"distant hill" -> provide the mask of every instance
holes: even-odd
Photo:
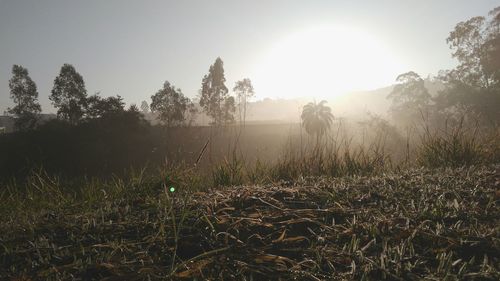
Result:
[[[335,117],[355,118],[364,116],[368,112],[379,115],[385,118],[391,105],[391,101],[387,99],[394,86],[393,85],[373,90],[352,92],[338,97],[327,99],[328,103],[332,110]],[[303,106],[309,102],[314,101],[315,97],[301,97],[303,98],[285,99],[276,99],[266,98],[249,103],[246,119],[248,123],[296,123],[300,122],[300,116]],[[425,84],[431,95],[435,95],[445,87],[440,81],[427,78]],[[199,112],[193,124],[202,125],[209,125],[210,119],[202,111],[197,99],[192,99]],[[12,118],[7,116],[0,116],[0,127],[6,127],[8,132],[12,129],[13,123]],[[153,113],[149,113],[144,117],[153,124],[159,123]],[[56,117],[54,114],[42,114],[42,120],[49,120]],[[237,112],[235,118],[238,120]]]
[[[395,86],[391,85],[386,87],[368,91],[364,91],[352,92],[339,97],[327,99],[329,105],[332,109],[334,116],[339,117],[357,117],[364,116],[368,111],[386,118],[391,102],[387,97]],[[252,122],[272,121],[273,122],[299,122],[302,108],[305,104],[314,100],[314,98],[303,97],[295,99],[270,99],[268,98],[250,103],[247,115],[247,121]],[[425,84],[431,95],[435,96],[444,86],[441,82],[430,79],[426,79]]]
[[[390,101],[385,98],[392,91],[392,86],[371,91],[353,92],[340,97],[327,99],[328,104],[332,109],[334,116],[339,117],[353,117],[363,115],[368,111],[381,115],[385,115],[390,105]],[[261,122],[265,121],[276,122],[300,122],[300,114],[304,105],[315,100],[312,96],[311,98],[304,97],[295,99],[274,99],[266,98],[259,101],[251,102],[248,109],[247,118],[247,122]]]

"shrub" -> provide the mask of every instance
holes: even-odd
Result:
[[[478,141],[477,129],[471,133],[463,126],[463,122],[460,122],[457,126],[451,129],[445,128],[443,132],[433,131],[432,133],[428,127],[427,127],[421,137],[421,144],[418,151],[417,160],[419,164],[428,167],[455,167],[476,164],[482,160],[482,146]]]

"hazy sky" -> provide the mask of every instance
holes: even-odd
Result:
[[[318,87],[311,87],[324,95],[330,94],[324,85],[339,85],[330,92],[369,89],[390,84],[401,71],[413,70],[424,76],[455,66],[445,39],[456,23],[477,15],[483,15],[499,4],[498,0],[386,1],[239,1],[235,0],[219,1],[124,1],[12,0],[0,0],[0,114],[10,104],[8,82],[13,64],[20,64],[28,68],[31,77],[37,84],[43,111],[54,112],[48,99],[53,81],[63,63],[73,64],[84,77],[89,95],[99,91],[104,96],[120,94],[129,103],[138,103],[148,99],[167,79],[190,97],[196,97],[203,76],[218,55],[224,60],[228,88],[232,88],[236,80],[246,77],[252,78],[259,97],[289,97],[314,95],[311,91],[305,92],[307,85],[318,79]],[[361,75],[352,76],[358,68]],[[375,57],[372,61],[366,54]]]

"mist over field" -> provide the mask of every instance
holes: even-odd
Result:
[[[101,1],[0,1],[0,258],[0,280],[500,280],[500,7],[496,1],[278,1]]]

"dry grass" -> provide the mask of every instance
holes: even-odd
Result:
[[[86,280],[93,279],[118,280],[179,279],[212,280],[420,280],[498,280],[500,276],[500,166],[490,166],[430,170],[422,169],[363,177],[346,177],[331,179],[320,177],[253,186],[230,187],[198,192],[181,190],[173,195],[163,189],[175,181],[175,177],[159,184],[139,173],[128,181],[117,180],[112,184],[97,184],[82,192],[84,200],[68,191],[56,182],[48,183],[53,204],[40,204],[36,210],[26,207],[9,212],[4,205],[0,227],[0,279]],[[16,198],[14,202],[29,202],[43,195],[27,191],[28,197]],[[7,200],[12,194],[3,192],[0,199]],[[33,178],[33,185],[45,180]]]

